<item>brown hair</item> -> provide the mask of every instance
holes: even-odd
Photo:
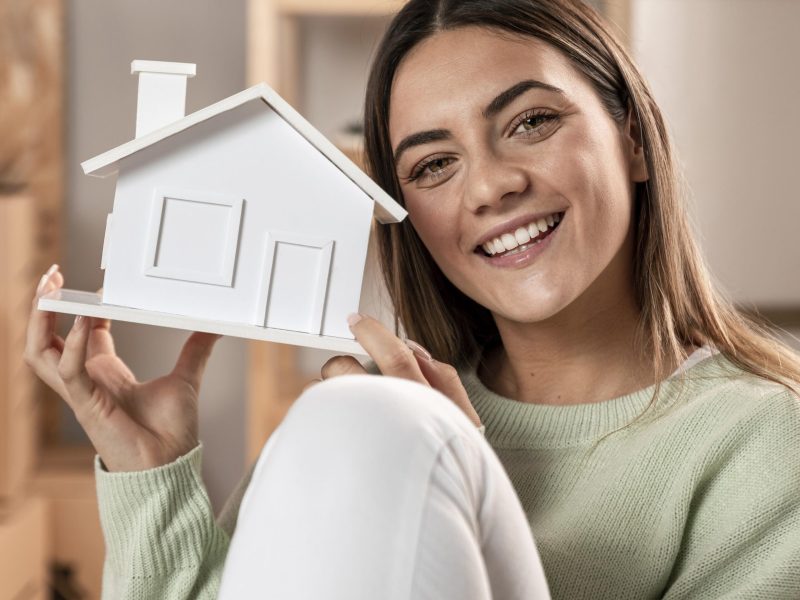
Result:
[[[631,109],[637,114],[650,180],[635,186],[635,230],[634,287],[641,314],[635,342],[652,353],[654,380],[660,382],[669,375],[666,369],[685,360],[684,344],[710,344],[741,369],[790,387],[800,381],[800,358],[771,332],[769,325],[743,313],[715,289],[692,234],[670,139],[661,113],[648,86],[630,56],[597,12],[579,0],[410,0],[394,18],[377,51],[370,74],[365,103],[365,158],[370,175],[391,195],[403,203],[389,137],[389,102],[394,76],[400,62],[415,45],[439,31],[477,25],[506,34],[536,38],[560,50],[591,83],[611,117],[621,125]],[[383,276],[396,312],[395,325],[431,351],[435,359],[462,366],[482,348],[501,341],[491,314],[452,285],[438,268],[407,218],[402,223],[378,227],[376,231]]]

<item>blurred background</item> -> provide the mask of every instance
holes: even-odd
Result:
[[[112,207],[115,181],[84,176],[79,163],[134,138],[138,79],[129,72],[133,58],[197,63],[197,76],[188,83],[186,115],[263,80],[270,84],[317,128],[357,161],[363,93],[372,52],[399,1],[385,0],[0,0],[0,599],[99,598],[103,547],[96,509],[91,447],[63,403],[33,378],[21,359],[30,302],[40,275],[54,262],[61,264],[68,288],[94,291],[102,285],[100,262],[106,218]],[[745,310],[763,315],[788,342],[799,348],[800,322],[800,256],[795,229],[800,217],[797,186],[800,80],[795,58],[800,54],[800,3],[796,0],[593,0],[593,4],[611,20],[647,76],[670,123],[691,196],[692,221],[718,284]],[[315,377],[330,353],[229,338],[220,340],[208,365],[201,395],[200,430],[204,445],[203,474],[216,512],[306,382]],[[113,328],[119,354],[141,380],[161,375],[172,367],[188,332],[118,322]],[[374,259],[369,259],[362,309],[390,322],[391,313],[377,280]],[[62,317],[58,327],[65,332],[72,318]]]

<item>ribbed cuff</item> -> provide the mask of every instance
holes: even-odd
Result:
[[[95,472],[101,524],[105,537],[107,560],[114,573],[129,576],[150,576],[195,568],[200,564],[208,550],[205,546],[213,539],[214,517],[201,476],[202,444],[198,444],[194,449],[169,464],[143,471],[129,472],[108,472],[103,466],[99,456],[95,456]]]

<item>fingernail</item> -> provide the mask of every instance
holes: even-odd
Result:
[[[405,339],[404,341],[407,346],[413,351],[415,355],[429,362],[433,360],[432,356],[426,349],[416,342],[410,339]]]
[[[41,295],[41,294],[45,287],[48,280],[49,279],[47,274],[44,274],[41,278],[36,291],[37,295]]]
[[[352,314],[348,315],[347,320],[349,327],[352,327],[362,319],[363,317],[364,316],[359,313],[350,313]]]
[[[82,315],[76,315],[75,320],[73,326],[74,329],[78,329],[82,328],[86,321],[86,318]]]
[[[45,289],[46,285],[50,278],[55,272],[58,268],[58,264],[53,264],[42,277],[37,288],[37,294],[41,294],[41,292]]]

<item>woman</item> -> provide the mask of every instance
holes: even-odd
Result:
[[[322,367],[323,382],[308,387],[268,442],[257,464],[214,525],[199,477],[195,395],[215,336],[193,334],[171,375],[140,385],[114,355],[107,323],[78,323],[63,343],[52,335],[52,316],[32,311],[27,360],[69,402],[98,450],[98,487],[107,542],[106,587],[112,597],[215,597],[227,552],[220,598],[355,598],[794,598],[800,596],[800,404],[794,387],[800,379],[798,356],[714,292],[690,233],[664,122],[644,81],[622,47],[592,10],[573,0],[411,0],[394,19],[377,53],[368,87],[365,118],[367,159],[373,178],[408,208],[408,221],[378,231],[383,271],[407,344],[369,317],[351,316],[351,329],[385,377],[369,377],[353,358],[337,357]],[[43,293],[63,283],[56,271],[39,286]]]

